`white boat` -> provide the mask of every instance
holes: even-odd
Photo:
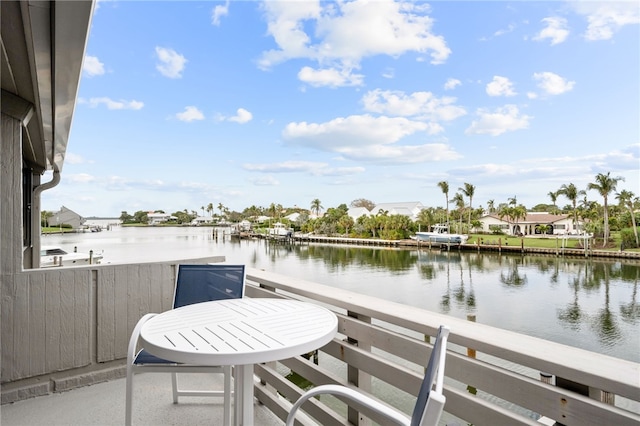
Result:
[[[449,230],[447,225],[437,224],[432,227],[432,231],[428,232],[416,232],[415,238],[417,241],[421,241],[435,243],[463,244],[468,240],[468,235],[460,234],[452,234],[448,232]]]
[[[77,252],[75,251],[70,253],[57,246],[41,246],[40,268],[59,266],[76,266],[94,264],[99,264],[103,258],[102,253],[93,252],[87,253]]]
[[[293,229],[291,228],[286,227],[283,223],[279,222],[277,222],[271,228],[267,228],[267,235],[273,237],[289,237],[293,235]]]

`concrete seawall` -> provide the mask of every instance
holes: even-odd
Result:
[[[567,248],[539,248],[533,247],[492,244],[447,244],[420,242],[412,239],[396,240],[338,237],[332,237],[309,235],[295,235],[288,241],[291,243],[310,243],[339,244],[369,246],[404,247],[429,248],[443,250],[448,250],[494,252],[517,254],[527,254],[557,256],[586,257],[611,258],[640,261],[640,252],[606,250],[588,249],[585,253],[585,249]],[[284,240],[280,242],[288,242]]]

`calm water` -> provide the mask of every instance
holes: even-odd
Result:
[[[108,232],[43,236],[42,244],[58,244],[69,250],[76,246],[79,251],[104,251],[104,263],[142,262],[224,255],[228,261],[391,300],[462,318],[475,313],[478,322],[625,359],[640,362],[640,303],[637,298],[640,279],[640,263],[477,253],[467,252],[463,253],[408,249],[371,248],[331,245],[273,245],[261,240],[232,240],[228,237],[214,237],[212,228],[126,228],[115,226]]]

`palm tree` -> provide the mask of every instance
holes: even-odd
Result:
[[[602,173],[598,173],[595,178],[595,183],[589,183],[586,188],[590,190],[595,190],[603,197],[604,205],[604,213],[603,217],[604,221],[604,239],[603,248],[609,240],[608,205],[608,197],[610,193],[614,192],[619,181],[624,181],[624,177],[611,177],[609,172],[605,175]]]
[[[554,207],[554,215],[557,210],[557,204],[558,192],[549,191],[548,195],[550,198]]]
[[[635,219],[634,204],[638,204],[640,200],[632,191],[624,190],[617,194],[616,193],[616,197],[619,201],[620,205],[626,208],[629,212],[631,217],[632,223],[632,227],[634,232],[636,247],[640,245],[639,239],[638,232]]]
[[[203,206],[201,206],[201,211],[202,209],[203,215],[202,214],[203,218],[205,214],[205,207]]]
[[[311,203],[310,209],[317,217],[323,208],[323,207],[320,200],[316,198]]]
[[[462,194],[460,193],[456,193],[452,199],[451,202],[455,204],[457,209],[459,212],[459,220],[460,224],[459,226],[460,228],[458,232],[462,233],[462,210],[464,209],[465,205],[464,199]]]
[[[487,204],[488,213],[491,214],[495,212],[495,201],[492,199],[488,201]]]
[[[212,212],[214,209],[213,204],[211,203],[209,203],[206,208],[206,210],[210,215],[211,216],[212,216]]]
[[[517,198],[514,194],[514,197],[512,197],[508,198],[508,204],[514,206],[514,208],[517,204]]]
[[[437,184],[445,195],[446,201],[446,221],[447,227],[449,224],[449,207],[448,209],[449,199],[448,197],[449,193],[449,185],[447,181],[442,181]]]
[[[580,196],[586,195],[586,191],[582,190],[578,190],[576,186],[572,183],[568,184],[563,184],[560,188],[556,193],[559,195],[563,195],[572,202],[572,204],[574,215],[573,226],[576,230],[578,221],[577,212],[577,201]]]
[[[465,182],[464,187],[460,187],[459,189],[463,194],[469,198],[469,205],[468,224],[468,228],[470,233],[471,225],[472,201],[475,190],[476,187],[474,185]]]
[[[218,208],[220,212],[220,216],[223,217],[223,214],[225,207],[222,203],[219,203],[217,207]]]

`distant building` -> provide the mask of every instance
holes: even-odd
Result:
[[[208,223],[212,223],[213,221],[213,219],[209,217],[203,217],[197,217],[192,220],[190,224],[192,226],[199,226]]]
[[[356,221],[360,216],[376,215],[382,211],[389,215],[401,215],[409,217],[412,221],[416,221],[420,213],[425,207],[419,202],[399,202],[397,203],[383,203],[377,204],[371,211],[364,207],[353,207],[348,210],[347,214]]]
[[[176,217],[169,215],[171,214],[161,213],[149,213],[147,214],[148,222],[151,225],[155,225],[166,222],[171,219],[177,219]]]
[[[79,229],[85,223],[86,219],[75,212],[69,209],[64,206],[57,212],[53,213],[53,216],[48,219],[49,226],[69,225],[74,229]]]
[[[367,216],[373,213],[366,208],[364,207],[353,207],[348,209],[347,213],[354,221],[358,219],[359,217],[363,216]]]
[[[397,203],[385,203],[377,204],[370,213],[375,215],[379,213],[381,210],[388,213],[388,215],[400,215],[409,217],[412,221],[416,221],[420,213],[425,207],[422,203],[418,202],[401,202]]]
[[[482,231],[490,234],[496,226],[508,235],[538,235],[542,234],[540,225],[548,225],[549,229],[545,233],[549,235],[576,235],[583,232],[583,222],[578,222],[574,227],[573,216],[564,214],[560,215],[556,215],[544,212],[528,212],[526,217],[513,221],[506,217],[501,218],[495,214],[485,215],[478,220],[482,223]]]

